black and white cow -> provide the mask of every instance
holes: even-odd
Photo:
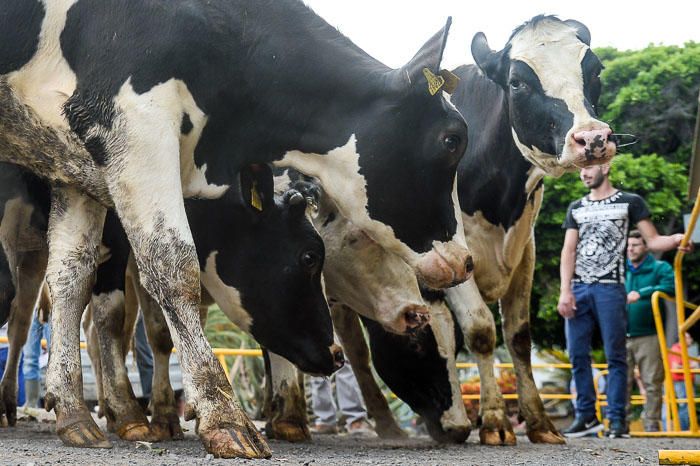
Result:
[[[454,72],[462,79],[451,100],[468,122],[472,137],[458,169],[460,203],[465,234],[475,260],[475,279],[446,292],[448,300],[460,323],[468,346],[476,355],[481,377],[481,442],[489,444],[516,443],[493,372],[493,350],[496,339],[493,316],[484,302],[500,301],[504,336],[515,366],[520,412],[526,421],[528,437],[532,442],[563,443],[563,439],[546,415],[533,380],[530,362],[531,346],[529,322],[530,293],[535,265],[535,245],[533,229],[542,201],[542,178],[546,175],[558,176],[579,167],[609,162],[616,151],[609,126],[596,118],[596,108],[601,86],[599,77],[602,65],[590,47],[590,30],[575,20],[562,21],[551,16],[538,16],[517,28],[502,51],[491,51],[482,32],[474,37],[471,47],[476,64],[459,67]]]
[[[181,197],[242,197],[232,186],[232,179],[244,166],[276,160],[319,178],[345,214],[374,239],[406,260],[428,287],[439,288],[466,281],[471,269],[459,222],[454,170],[466,146],[466,127],[460,115],[444,99],[435,84],[448,29],[436,33],[406,66],[394,71],[373,59],[300,3],[256,0],[192,2],[183,0],[164,3],[117,0],[54,0],[50,2],[3,0],[0,29],[0,159],[21,164],[55,184],[50,221],[47,281],[54,303],[55,326],[47,384],[47,408],[56,410],[58,435],[70,446],[101,446],[105,439],[77,395],[81,380],[78,347],[80,314],[88,301],[106,207],[114,205],[129,238],[146,288],[163,307],[182,365],[189,409],[199,418],[199,436],[214,456],[267,457],[271,452],[237,402],[198,325],[199,266]]]

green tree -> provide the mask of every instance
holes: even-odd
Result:
[[[603,120],[609,122],[616,132],[635,134],[639,139],[638,143],[625,149],[637,155],[656,153],[671,161],[688,163],[700,88],[700,43],[688,42],[684,47],[670,46],[650,46],[640,51],[617,52],[613,49],[607,48],[598,50],[606,68],[602,74],[603,90],[599,104],[599,112]]]

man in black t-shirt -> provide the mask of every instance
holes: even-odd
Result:
[[[603,429],[595,413],[595,397],[591,369],[591,339],[596,323],[600,329],[609,370],[606,393],[608,402],[607,414],[610,421],[609,437],[629,437],[625,416],[627,393],[626,334],[625,249],[630,228],[636,224],[650,250],[665,251],[679,247],[683,238],[682,234],[660,236],[650,219],[650,212],[643,199],[638,195],[617,190],[609,183],[609,164],[580,169],[580,179],[590,190],[590,194],[570,205],[563,228],[567,230],[561,256],[561,289],[558,311],[566,319],[565,326],[568,352],[573,368],[573,375],[577,391],[576,418],[564,434],[570,437],[579,437],[598,432]]]

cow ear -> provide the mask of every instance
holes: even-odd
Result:
[[[242,169],[240,173],[240,181],[241,197],[244,204],[249,210],[255,213],[262,213],[274,203],[274,185],[271,168],[266,164],[253,164]]]
[[[503,86],[506,86],[508,77],[507,60],[507,55],[509,50],[509,46],[498,52],[491,50],[488,44],[486,37],[483,32],[479,32],[473,37],[471,45],[471,52],[476,64],[489,79]]]
[[[428,90],[428,86],[425,82],[429,75],[439,75],[440,65],[447,40],[449,30],[452,22],[452,18],[448,16],[445,26],[441,29],[424,44],[409,62],[400,69],[400,76],[405,81],[407,79],[409,85],[415,85],[419,83]],[[428,73],[424,72],[427,68]]]
[[[564,23],[572,27],[576,30],[577,36],[582,42],[589,46],[591,41],[591,35],[589,29],[582,23],[576,20],[570,19],[564,21]]]

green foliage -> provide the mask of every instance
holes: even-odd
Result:
[[[255,419],[260,419],[262,415],[262,406],[264,390],[263,382],[265,373],[263,359],[258,357],[226,356],[226,364],[229,369],[234,391],[246,412]],[[209,311],[205,328],[205,333],[212,348],[235,348],[239,349],[254,348],[260,348],[252,336],[241,330],[229,320],[217,306],[212,306]]]
[[[602,74],[603,90],[599,104],[599,112],[603,120],[609,122],[616,132],[636,134],[641,141],[628,149],[636,155],[658,153],[671,161],[685,162],[689,160],[700,86],[700,43],[688,42],[684,47],[670,46],[650,46],[640,51],[617,52],[609,48],[597,50],[606,68]]]

